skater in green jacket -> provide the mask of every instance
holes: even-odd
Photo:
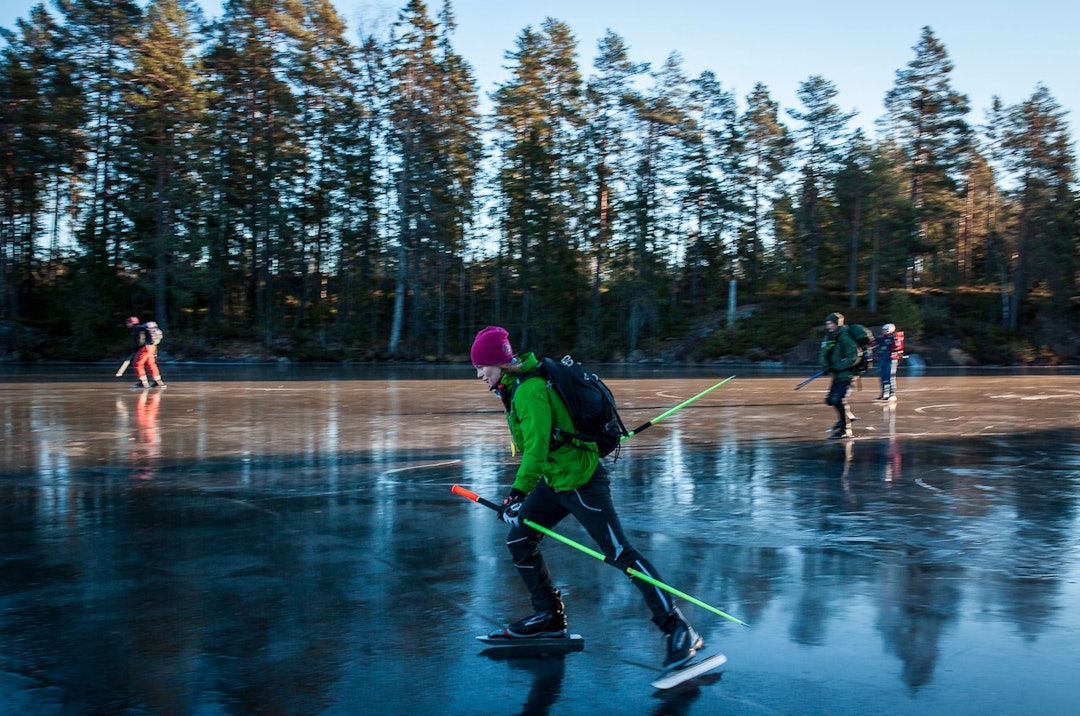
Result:
[[[658,571],[631,545],[622,528],[611,497],[609,476],[599,459],[595,443],[572,440],[568,443],[553,440],[553,428],[575,433],[574,423],[563,401],[539,376],[530,376],[540,362],[533,353],[514,355],[505,329],[492,325],[477,333],[470,354],[478,376],[502,400],[515,451],[521,451],[521,460],[512,487],[497,516],[511,526],[506,541],[515,566],[530,592],[534,614],[507,626],[502,635],[515,638],[566,636],[567,621],[563,602],[539,548],[544,535],[525,526],[523,518],[543,527],[553,528],[569,514],[577,519],[599,546],[606,559],[622,568],[630,567],[660,581]],[[666,592],[642,580],[633,580],[651,611],[653,622],[664,632],[667,652],[664,667],[673,668],[691,661],[704,642]]]
[[[860,352],[854,339],[850,336],[842,314],[833,312],[825,318],[826,335],[821,344],[820,360],[823,370],[833,378],[825,402],[837,411],[838,419],[831,429],[830,439],[847,438],[853,437],[848,399],[851,383],[856,374],[860,356]]]

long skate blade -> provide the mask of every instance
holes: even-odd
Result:
[[[669,689],[717,668],[726,663],[727,659],[724,654],[715,654],[682,667],[668,672],[650,684],[655,688],[661,690]]]
[[[476,636],[477,640],[484,644],[487,649],[498,650],[513,650],[523,652],[562,652],[581,651],[584,647],[584,638],[579,634],[571,634],[563,637],[546,637],[520,638],[496,635]]]

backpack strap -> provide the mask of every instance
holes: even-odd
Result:
[[[585,450],[585,448],[574,443],[572,439],[584,440],[584,437],[575,432],[565,431],[555,425],[554,416],[554,411],[552,411],[552,427],[549,442],[549,452],[553,452],[567,444],[577,449]],[[544,378],[538,368],[519,375],[515,380],[503,400],[507,414],[509,413],[514,393],[523,382],[533,377]],[[551,383],[545,379],[549,391],[551,388]]]
[[[833,353],[836,349],[841,329],[844,327],[842,326],[836,331],[827,335],[825,339],[825,356],[827,360],[831,362]]]

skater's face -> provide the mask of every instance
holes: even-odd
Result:
[[[500,381],[504,374],[503,368],[499,366],[476,366],[477,377],[487,385],[489,389],[494,389],[498,386]]]
[[[825,325],[827,332],[831,333],[836,331],[838,327],[838,323],[833,321],[825,321]]]

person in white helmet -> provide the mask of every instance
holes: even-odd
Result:
[[[881,392],[876,401],[896,401],[896,376],[898,363],[903,350],[903,334],[897,331],[895,324],[887,323],[882,326],[882,332],[871,345],[878,370],[881,387]]]

